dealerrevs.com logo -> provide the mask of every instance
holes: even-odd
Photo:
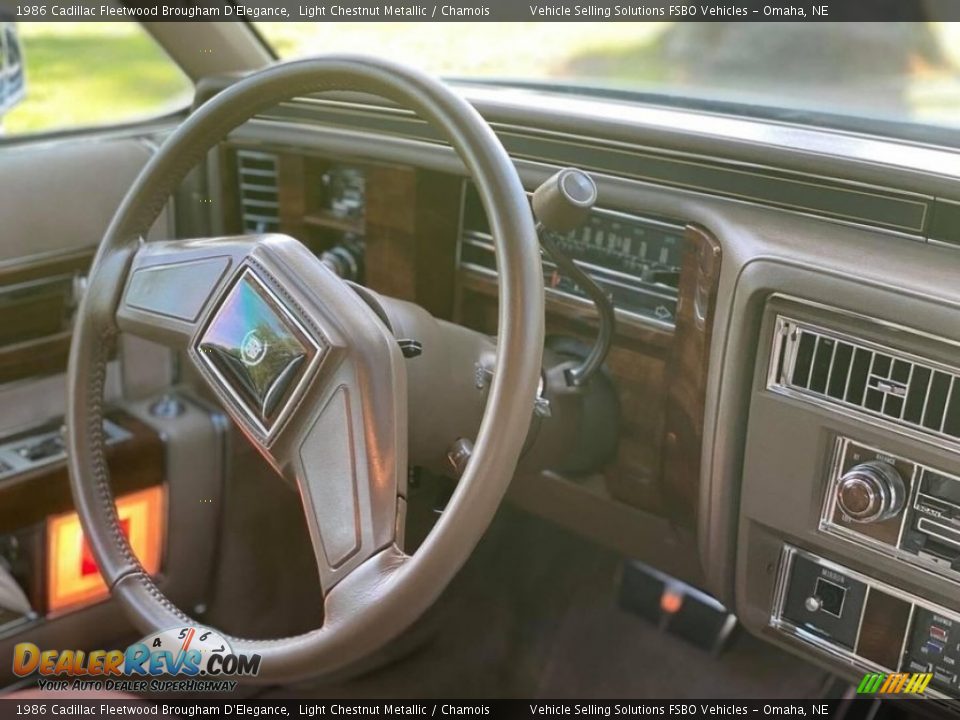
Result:
[[[867,673],[861,681],[857,689],[857,694],[912,694],[916,695],[923,694],[933,677],[933,673],[911,673],[901,672],[899,673]]]
[[[13,672],[20,677],[38,674],[38,686],[45,690],[112,690],[126,692],[221,692],[234,690],[238,682],[230,678],[256,676],[260,669],[261,656],[257,654],[234,653],[228,642],[216,631],[196,626],[185,626],[170,629],[144,638],[123,650],[42,650],[34,643],[19,643],[14,647]]]

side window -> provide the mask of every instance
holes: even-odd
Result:
[[[21,69],[19,76],[23,86],[15,104],[9,103],[6,112],[0,102],[0,135],[7,137],[111,125],[145,119],[171,112],[188,104],[192,95],[193,85],[139,24],[131,22],[18,22],[5,24],[7,62],[2,65],[10,68],[13,54]]]

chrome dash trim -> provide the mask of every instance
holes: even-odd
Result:
[[[861,441],[838,435],[835,443],[818,526],[819,531],[833,536],[901,562],[926,574],[955,583],[960,583],[960,572],[951,570],[940,563],[921,554],[916,554],[902,548],[903,539],[907,529],[916,517],[914,510],[920,492],[921,480],[924,472],[928,471],[955,481],[960,485],[960,478],[953,474]],[[855,528],[838,524],[833,521],[837,508],[836,491],[847,449],[851,443],[884,456],[912,465],[914,470],[909,478],[905,478],[906,498],[895,545],[883,541],[858,532]]]
[[[767,391],[815,405],[859,420],[863,420],[917,440],[960,451],[960,436],[948,435],[943,429],[949,405],[945,400],[943,411],[944,417],[936,430],[926,427],[922,423],[926,416],[926,400],[919,424],[887,416],[864,405],[870,386],[867,380],[860,403],[849,401],[849,383],[845,388],[844,399],[839,399],[798,385],[793,378],[799,342],[793,336],[802,331],[817,336],[817,348],[822,337],[873,353],[868,379],[871,375],[877,352],[898,360],[955,377],[960,377],[960,368],[942,362],[824,326],[820,323],[797,319],[790,314],[778,313],[775,328],[766,383]],[[957,345],[948,339],[934,336],[925,336],[944,344]],[[933,381],[932,373],[926,391],[928,397]],[[921,335],[905,328],[900,331]]]
[[[836,524],[833,519],[837,510],[836,488],[839,483],[848,447],[852,444],[891,458],[911,464],[914,468],[911,477],[904,480],[907,487],[907,497],[904,502],[904,509],[901,514],[898,538],[902,536],[906,522],[908,504],[914,495],[919,465],[912,460],[894,454],[866,443],[855,441],[847,437],[837,436],[830,466],[830,474],[819,522],[819,531],[840,536],[868,548],[881,551],[885,554],[892,554],[886,552],[891,546],[884,542],[858,532],[852,528]]]

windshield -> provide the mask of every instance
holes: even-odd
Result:
[[[289,58],[330,51],[370,52],[412,64],[441,76],[521,85],[544,84],[554,89],[584,93],[609,92],[703,107],[718,103],[754,114],[773,115],[802,121],[826,115],[845,119],[876,120],[904,126],[960,128],[960,23],[654,23],[444,23],[442,27],[429,23],[285,23],[256,23],[280,57]]]

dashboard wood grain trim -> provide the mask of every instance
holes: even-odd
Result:
[[[669,507],[691,525],[695,525],[699,506],[701,458],[703,445],[707,382],[714,316],[716,309],[722,252],[719,240],[706,230],[696,226],[688,226],[686,246],[681,273],[680,294],[674,340],[666,370],[667,395],[665,413],[665,431],[662,474]]]
[[[687,527],[695,527],[698,505],[708,362],[719,280],[721,249],[719,241],[705,229],[688,225],[681,275],[676,329],[672,333],[641,322],[619,322],[606,367],[617,386],[621,404],[621,433],[616,457],[600,474],[610,496],[634,507],[672,519]],[[468,269],[458,270],[457,304],[454,319],[480,331],[495,332],[495,277]],[[561,297],[547,297],[547,335],[566,336],[588,341],[593,337],[596,311]]]

